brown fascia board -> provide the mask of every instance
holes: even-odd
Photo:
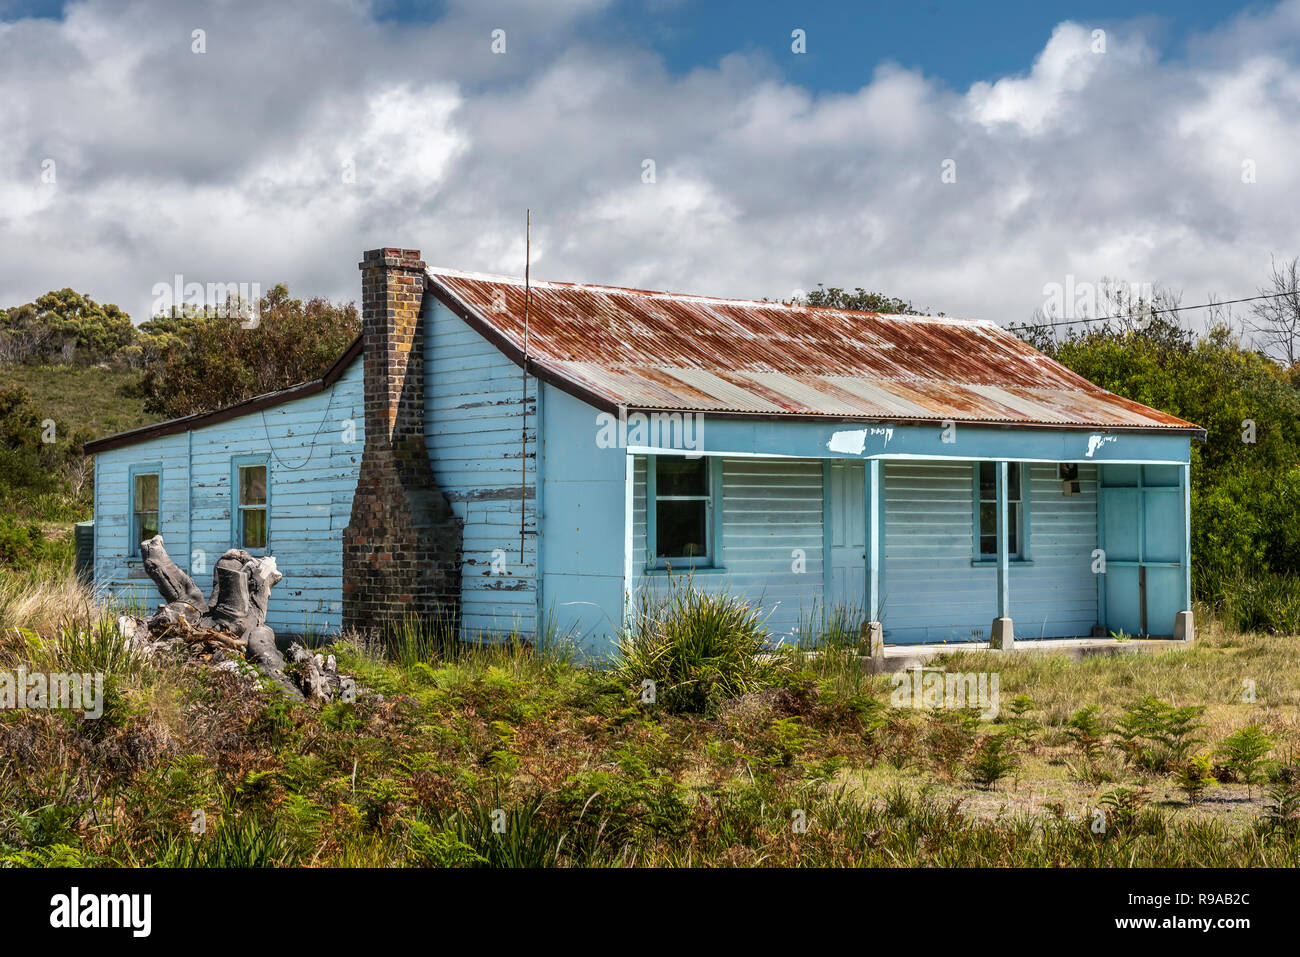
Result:
[[[250,398],[218,410],[181,417],[119,433],[85,443],[82,450],[86,454],[93,454],[123,447],[156,438],[184,432],[196,428],[219,423],[319,393],[331,387],[362,352],[362,337],[358,336],[320,378],[294,385],[282,390]]]

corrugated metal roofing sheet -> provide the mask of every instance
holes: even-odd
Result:
[[[534,282],[529,307],[528,354],[532,364],[595,400],[632,409],[888,420],[925,420],[1081,427],[1198,430],[1192,423],[1106,392],[989,321],[890,315],[557,282]],[[524,341],[524,283],[518,279],[430,269],[431,288],[518,358]]]

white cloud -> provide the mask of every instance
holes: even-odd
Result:
[[[352,1],[183,5],[126,0],[85,0],[62,20],[0,25],[0,304],[14,304],[68,283],[144,318],[153,284],[179,272],[196,281],[288,282],[296,293],[356,298],[359,252],[378,245],[417,246],[433,264],[521,273],[524,208],[534,209],[534,276],[728,295],[782,297],[818,283],[867,286],[951,313],[1019,322],[1041,304],[1044,283],[1110,277],[1128,282],[1164,281],[1197,302],[1207,293],[1250,294],[1263,276],[1270,252],[1300,254],[1300,224],[1294,214],[1300,150],[1300,0],[1244,15],[1191,42],[1186,60],[1155,49],[1140,23],[1106,23],[1106,53],[1092,52],[1092,23],[1060,23],[1025,73],[954,90],[934,78],[887,63],[855,92],[816,95],[787,81],[762,57],[736,54],[680,77],[647,50],[577,38],[577,25],[607,3],[481,5],[459,0],[432,26],[375,23]],[[492,55],[489,33],[498,26],[509,33],[508,54]],[[207,30],[207,54],[191,53],[191,31]],[[57,184],[40,182],[45,159],[56,162]],[[641,182],[646,158],[655,160],[656,183]],[[1255,163],[1257,183],[1241,182],[1245,159]],[[956,183],[940,180],[947,159],[955,162]]]
[[[1003,78],[993,83],[979,82],[972,87],[969,98],[975,118],[986,127],[1002,123],[1016,123],[1024,133],[1041,132],[1047,120],[1057,114],[1068,95],[1083,89],[1093,73],[1102,63],[1100,55],[1090,52],[1088,32],[1076,24],[1065,23],[1058,26],[1028,76]]]

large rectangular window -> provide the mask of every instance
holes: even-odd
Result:
[[[977,503],[975,517],[978,561],[997,561],[997,527],[996,462],[981,462],[976,464]],[[1009,560],[1024,560],[1025,507],[1023,489],[1023,467],[1021,463],[1008,463],[1007,488],[1008,520],[1006,544]]]
[[[160,473],[156,471],[134,471],[132,475],[132,544],[134,549],[138,550],[140,543],[159,534]]]
[[[720,463],[705,457],[653,456],[648,459],[648,518],[652,540],[653,565],[660,567],[669,566],[677,568],[716,566],[720,544],[717,540],[716,511],[720,490]]]
[[[235,547],[251,550],[261,550],[267,547],[269,506],[268,491],[268,467],[265,461],[235,463],[235,479],[237,498],[235,518]]]

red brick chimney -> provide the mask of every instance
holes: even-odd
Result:
[[[386,248],[366,251],[361,262],[365,425],[364,451],[349,524],[343,532],[343,628],[376,631],[409,615],[451,623],[458,621],[461,574],[462,525],[437,485],[430,465],[424,430],[423,295],[425,287],[425,265],[418,250]]]

